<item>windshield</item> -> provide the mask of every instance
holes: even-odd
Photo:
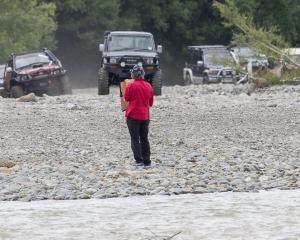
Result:
[[[0,66],[0,78],[3,78],[4,76],[4,74],[5,66]]]
[[[42,64],[42,65],[51,63],[51,59],[50,58],[46,53],[42,52],[40,53],[33,53],[24,55],[16,56],[15,59],[15,68],[18,69],[27,66],[37,64]]]
[[[295,61],[300,62],[300,55],[292,55],[292,57]]]
[[[244,48],[246,47],[242,48],[235,48],[234,51],[238,56],[243,57],[251,57],[259,55],[255,53],[252,49],[248,48]]]
[[[113,35],[109,38],[108,43],[108,50],[111,51],[133,50],[138,50],[153,51],[153,41],[151,36],[144,36],[124,35]]]
[[[217,50],[213,51],[214,50],[204,53],[205,62],[208,64],[225,65],[229,65],[233,63],[233,59],[229,52],[225,50],[224,51],[220,50]]]

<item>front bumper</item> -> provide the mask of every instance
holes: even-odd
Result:
[[[264,69],[268,68],[268,64],[256,62],[253,62],[252,64],[252,68],[255,70],[260,69]]]
[[[208,78],[209,82],[216,83],[220,82],[225,83],[234,83],[236,79],[239,76],[235,75],[231,75],[233,74],[228,75],[224,75],[220,74],[214,75],[208,74]]]
[[[42,91],[44,92],[58,84],[57,83],[63,75],[58,75],[54,76],[52,75],[42,74],[40,75],[34,76],[27,80],[23,81],[19,81],[19,82],[24,88],[27,92],[30,91]]]
[[[130,65],[126,64],[125,67],[121,67],[120,64],[107,64],[103,66],[105,67],[104,68],[107,72],[112,73],[119,79],[123,79],[130,78],[131,76],[130,71],[133,67],[135,65]],[[159,66],[157,65],[143,65],[143,66],[145,73],[145,78],[148,75],[152,74],[159,70]]]

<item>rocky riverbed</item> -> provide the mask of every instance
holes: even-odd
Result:
[[[200,193],[234,191],[253,191],[276,188],[281,189],[300,189],[300,86],[283,86],[270,88],[247,95],[247,86],[239,86],[216,84],[215,85],[177,86],[163,88],[163,95],[155,98],[150,129],[150,139],[152,154],[153,167],[149,169],[136,169],[129,164],[133,159],[130,147],[130,140],[123,113],[121,112],[117,88],[112,88],[109,96],[98,96],[96,89],[75,90],[73,96],[37,97],[37,102],[18,102],[14,99],[0,99],[0,200],[18,200],[27,201],[49,199],[76,199],[122,197],[134,195],[163,195],[187,193]]]

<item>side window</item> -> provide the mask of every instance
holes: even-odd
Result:
[[[195,51],[195,59],[194,60],[196,64],[198,61],[203,61],[203,55],[201,50],[197,50],[199,51]]]
[[[194,51],[190,50],[188,52],[188,59],[187,59],[189,64],[193,63],[193,52]]]

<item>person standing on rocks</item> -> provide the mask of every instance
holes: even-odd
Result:
[[[124,98],[127,103],[128,101],[128,106],[125,113],[127,124],[129,131],[131,139],[131,146],[134,156],[135,161],[131,165],[138,166],[151,166],[150,153],[150,146],[148,138],[148,134],[150,119],[150,108],[153,104],[153,100],[154,96],[152,87],[144,78],[145,73],[143,67],[139,65],[135,65],[131,71],[131,77],[135,80],[127,86],[125,91]]]

